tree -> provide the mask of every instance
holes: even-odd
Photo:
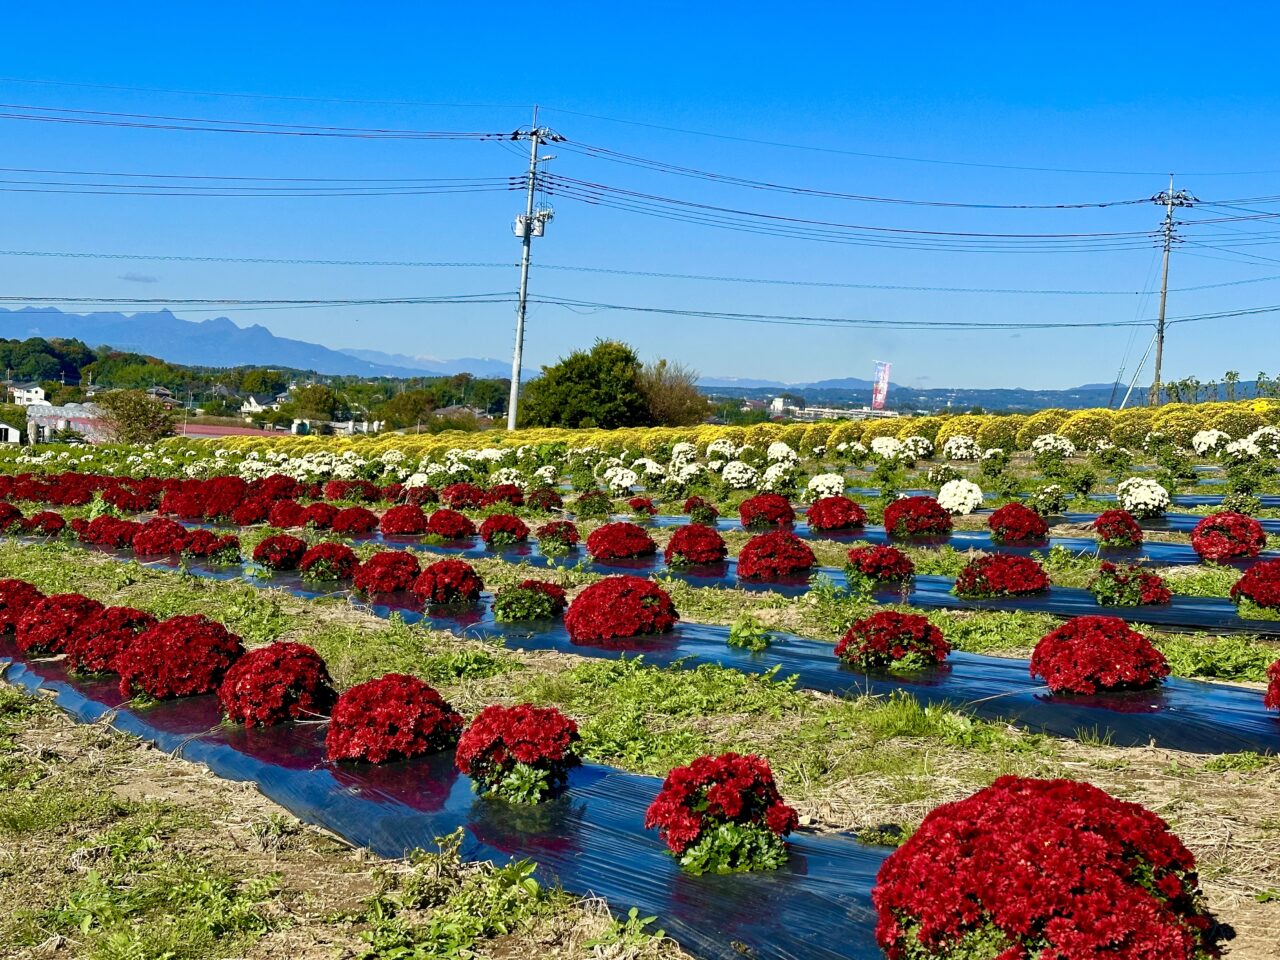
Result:
[[[708,416],[709,402],[696,386],[698,374],[682,364],[661,359],[655,363],[645,364],[640,371],[640,388],[646,400],[651,424],[662,426],[690,426],[700,423]]]
[[[281,372],[263,368],[253,368],[245,371],[239,385],[241,391],[260,396],[264,395],[273,397],[282,391],[288,384],[288,379]]]
[[[541,375],[524,386],[520,406],[520,423],[527,426],[598,427],[606,429],[646,425],[650,422],[648,405],[640,384],[641,364],[634,350],[628,345],[616,341],[598,340],[590,351],[575,351],[555,364],[543,367]]]
[[[429,390],[420,389],[406,391],[397,395],[378,408],[378,416],[392,426],[397,428],[410,427],[430,418],[432,412],[436,406],[434,395]]]
[[[151,443],[173,433],[174,415],[164,407],[163,403],[140,390],[116,390],[98,396],[95,402],[102,412],[100,419],[103,426],[113,441],[120,443]]]
[[[282,406],[280,411],[298,419],[329,421],[335,420],[346,411],[346,404],[331,388],[317,383],[300,388],[292,393],[290,401]]]

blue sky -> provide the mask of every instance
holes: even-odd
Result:
[[[529,124],[529,103],[569,141],[733,176],[844,193],[969,203],[1054,204],[1140,199],[1164,189],[1167,170],[1204,202],[1280,196],[1280,129],[1273,43],[1280,16],[1269,4],[1239,4],[1217,13],[1193,4],[889,5],[487,4],[477,8],[419,3],[272,5],[62,5],[18,6],[8,13],[3,76],[58,84],[0,82],[4,103],[127,113],[366,128],[503,131]],[[39,193],[0,191],[0,249],[294,259],[510,262],[505,269],[312,266],[0,256],[5,296],[312,299],[480,294],[515,290],[518,247],[509,223],[524,201],[517,193],[309,198],[153,197]],[[534,247],[533,294],[605,303],[701,310],[905,321],[1126,323],[1153,316],[1159,254],[1146,240],[1079,252],[911,250],[768,236],[648,217],[556,197],[556,220]],[[526,352],[528,369],[602,336],[627,339],[646,357],[672,356],[706,374],[803,380],[871,374],[874,360],[893,360],[895,381],[921,386],[1067,386],[1131,374],[1151,334],[1144,328],[948,330],[789,326],[540,305],[531,307]],[[0,120],[1,166],[30,169],[268,177],[381,178],[507,177],[522,174],[524,144],[237,135]],[[553,148],[552,173],[643,193],[789,217],[924,231],[1034,234],[1152,231],[1162,212],[1149,203],[1084,210],[993,210],[871,203],[770,192],[681,177]],[[193,319],[218,313],[322,344],[438,356],[510,356],[513,308],[500,304],[178,312]],[[1280,304],[1280,224],[1264,219],[1187,227],[1173,261],[1169,315],[1181,316]],[[1280,372],[1274,313],[1172,326],[1166,352],[1167,377]],[[1128,291],[1118,295],[1014,294],[747,284],[539,269],[539,264],[833,283],[1071,291]],[[802,150],[682,133],[660,126],[823,148]],[[276,96],[219,96],[112,89],[109,85]],[[1186,219],[1249,215],[1200,205]],[[60,179],[43,174],[7,172],[4,180]],[[1177,288],[1278,277],[1193,292]],[[1280,213],[1280,201],[1244,205]]]

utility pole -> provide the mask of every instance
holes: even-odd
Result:
[[[521,373],[529,273],[531,257],[532,238],[543,235],[546,223],[554,217],[554,210],[544,205],[534,209],[538,183],[538,164],[554,157],[538,157],[540,143],[559,139],[547,128],[537,126],[537,108],[535,104],[532,125],[528,134],[516,133],[512,139],[521,139],[527,136],[530,141],[530,158],[527,179],[526,206],[524,215],[516,217],[513,230],[522,242],[522,250],[511,382],[509,400],[507,430],[514,430],[516,426]]]
[[[1185,190],[1174,191],[1174,176],[1171,172],[1168,191],[1154,196],[1153,202],[1165,206],[1166,212],[1162,227],[1163,235],[1163,256],[1161,290],[1155,342],[1154,376],[1148,403],[1152,406],[1160,406],[1162,393],[1162,363],[1164,342],[1170,253],[1175,234],[1175,223],[1173,213],[1175,207],[1190,207],[1198,200]]]

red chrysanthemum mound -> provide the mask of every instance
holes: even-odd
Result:
[[[268,522],[271,526],[282,529],[298,528],[304,525],[305,508],[294,500],[280,500],[272,505],[268,514]]]
[[[61,533],[67,526],[65,519],[58,513],[50,511],[39,511],[23,521],[20,527],[23,533],[47,536],[55,536]]]
[[[889,535],[900,538],[948,535],[952,529],[953,523],[951,516],[932,496],[913,496],[895,500],[884,509],[884,526]]]
[[[270,726],[291,720],[314,719],[328,715],[336,697],[324,660],[310,646],[290,642],[276,642],[247,652],[228,669],[218,689],[218,698],[225,718],[250,728]]]
[[[714,564],[723,561],[727,555],[727,547],[723,538],[713,527],[693,523],[675,529],[664,551],[665,562],[670,566],[693,566]]]
[[[15,628],[19,620],[34,603],[44,598],[44,593],[28,582],[17,579],[2,579],[0,583],[0,632],[5,632]]]
[[[654,502],[651,498],[642,496],[636,496],[627,500],[628,507],[633,514],[639,517],[652,516],[657,513],[657,508]]]
[[[189,536],[185,527],[173,520],[161,516],[147,521],[136,532],[132,541],[132,547],[135,554],[147,557],[183,553]]]
[[[847,553],[846,571],[850,578],[859,578],[874,584],[885,583],[902,583],[914,577],[914,564],[910,557],[895,547],[882,545],[866,545],[852,548]]]
[[[518,485],[509,483],[492,485],[486,492],[485,505],[490,505],[498,503],[505,503],[511,506],[523,506],[525,502],[525,496],[523,491]]]
[[[1257,557],[1266,544],[1266,535],[1261,525],[1256,519],[1241,513],[1226,511],[1207,516],[1196,524],[1191,535],[1191,545],[1202,559],[1219,562],[1229,560]]]
[[[326,736],[326,752],[329,760],[351,760],[379,763],[439,752],[448,748],[456,742],[463,725],[462,717],[429,685],[416,677],[402,674],[389,674],[349,688],[335,702]]]
[[[989,517],[987,523],[992,535],[992,539],[1000,543],[1018,543],[1043,540],[1048,532],[1048,522],[1033,510],[1018,502],[1011,502],[995,510]]]
[[[382,533],[388,536],[403,536],[420,535],[428,531],[428,518],[419,506],[412,504],[403,504],[389,508],[382,516],[379,526]]]
[[[1133,630],[1120,618],[1090,615],[1073,618],[1043,637],[1036,645],[1030,663],[1030,676],[1042,679],[1053,693],[1093,694],[1097,692],[1147,688],[1156,684],[1169,674],[1170,668],[1164,656],[1141,634]]]
[[[783,838],[799,825],[796,811],[783,802],[768,762],[757,756],[728,753],[717,756],[700,756],[687,766],[672,768],[645,816],[646,829],[658,829],[661,838],[686,870],[694,873],[715,872],[723,873],[780,866],[788,856]]]
[[[1120,509],[1106,510],[1094,520],[1092,525],[1100,546],[1118,549],[1138,547],[1143,543],[1143,531],[1134,517],[1127,511]]]
[[[253,560],[272,571],[286,571],[296,569],[308,548],[305,541],[288,534],[278,534],[269,537],[260,542],[253,551]]]
[[[184,552],[190,556],[217,562],[234,562],[240,559],[240,543],[238,537],[231,535],[219,535],[208,529],[190,530]]]
[[[720,514],[715,505],[701,496],[694,495],[685,500],[682,507],[682,512],[690,517],[691,523],[706,525],[714,525]]]
[[[488,505],[489,501],[487,492],[474,484],[463,482],[446,485],[440,492],[440,500],[447,506],[454,509],[474,509]]]
[[[836,646],[835,654],[839,659],[865,670],[882,670],[893,666],[914,669],[943,662],[951,649],[942,632],[925,617],[920,615],[883,611],[854,622]]]
[[[1199,960],[1219,956],[1216,925],[1206,911],[1197,884],[1194,858],[1160,818],[1137,804],[1123,802],[1084,782],[1003,777],[967,799],[935,808],[908,841],[883,863],[871,898],[878,915],[876,939],[890,960],[931,957],[981,956],[1004,960]]]
[[[59,594],[42,598],[30,603],[15,625],[15,641],[19,650],[26,655],[47,656],[60,654],[78,638],[85,622],[105,608],[101,603],[78,594]]]
[[[344,580],[352,577],[360,562],[358,557],[351,548],[343,544],[328,542],[313,546],[306,551],[299,562],[299,568],[305,578],[313,580]]]
[[[955,593],[962,598],[989,598],[1023,596],[1041,593],[1049,589],[1049,578],[1039,563],[1029,557],[1003,554],[992,554],[977,558],[966,565],[955,580]]]
[[[113,660],[114,669],[121,677],[120,691],[125,696],[142,693],[159,700],[215,692],[229,668],[245,652],[240,639],[218,623],[202,615],[183,615],[169,618],[145,630]]]
[[[545,486],[530,491],[526,496],[526,503],[528,507],[534,510],[546,512],[563,508],[563,498],[554,488]]]
[[[536,529],[535,534],[541,548],[545,549],[549,543],[559,549],[566,550],[576,546],[580,541],[580,534],[573,522],[565,520],[547,522]]]
[[[315,529],[328,529],[331,525],[338,512],[338,508],[327,502],[317,502],[304,507],[302,513],[302,525]]]
[[[269,518],[272,502],[262,497],[254,497],[244,501],[232,510],[230,516],[231,522],[239,526],[248,526],[264,522]]]
[[[1244,574],[1231,588],[1230,595],[1235,601],[1247,600],[1261,607],[1271,609],[1280,608],[1280,559],[1258,562],[1248,569]]]
[[[100,673],[115,672],[115,660],[143,631],[157,624],[157,619],[150,614],[133,608],[113,606],[104,608],[86,619],[82,624],[77,635],[65,648],[67,666],[70,670],[83,673]]]
[[[446,605],[469,603],[476,601],[483,587],[482,580],[470,565],[463,561],[455,559],[443,559],[426,566],[414,582],[412,589],[417,596],[429,604]]]
[[[737,574],[740,579],[757,580],[778,579],[806,572],[814,566],[816,559],[812,550],[804,540],[787,531],[775,531],[752,537],[742,548],[738,557]]]
[[[847,497],[840,495],[819,498],[810,505],[806,514],[806,519],[810,529],[816,531],[838,531],[855,529],[863,526],[867,519],[866,512],[859,504]]]
[[[1280,659],[1270,665],[1267,672],[1269,682],[1267,691],[1264,696],[1264,705],[1267,709],[1280,710]]]
[[[331,525],[333,532],[341,535],[358,537],[367,535],[379,528],[380,522],[379,517],[369,509],[358,506],[352,506],[340,510],[334,515]]]
[[[661,587],[647,579],[630,576],[618,576],[603,579],[587,587],[573,599],[565,615],[565,624],[571,640],[579,642],[619,639],[666,632],[673,629],[679,617],[670,597]]]
[[[325,483],[323,487],[323,496],[327,500],[374,502],[379,498],[381,492],[377,485],[367,480],[334,480]]]
[[[1125,606],[1158,605],[1171,602],[1172,593],[1160,576],[1136,566],[1121,566],[1108,562],[1103,562],[1087,586],[1100,606]]]
[[[369,595],[385,594],[409,590],[420,574],[421,568],[417,557],[406,551],[385,551],[374,554],[356,568],[353,575],[353,584],[356,590]]]
[[[496,514],[485,517],[479,529],[479,535],[487,546],[499,546],[523,542],[527,540],[530,532],[528,526],[519,518],[510,514]]]
[[[564,786],[568,769],[579,762],[576,752],[579,737],[576,724],[553,707],[540,708],[525,704],[512,706],[492,705],[481,711],[462,733],[458,742],[455,758],[457,768],[472,779],[480,790],[517,802],[535,803]]]
[[[476,527],[470,519],[453,509],[442,508],[432,513],[427,522],[426,532],[434,536],[440,537],[446,540],[459,540],[473,537],[476,533]]]
[[[657,545],[644,529],[635,524],[624,521],[604,524],[591,532],[585,542],[589,553],[595,560],[625,559],[641,557],[655,554]]]
[[[0,531],[7,531],[11,528],[21,523],[23,516],[21,509],[7,502],[0,501]]]
[[[763,530],[772,527],[792,524],[795,520],[795,512],[788,500],[779,494],[761,493],[744,500],[739,507],[739,515],[742,525],[749,530]]]
[[[129,547],[141,524],[104,515],[89,521],[79,532],[79,539],[84,543],[118,549]]]

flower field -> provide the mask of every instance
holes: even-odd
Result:
[[[300,438],[21,451],[0,456],[0,641],[12,684],[51,691],[82,719],[119,707],[118,725],[229,776],[247,776],[287,808],[387,857],[464,829],[464,856],[537,863],[540,878],[658,919],[630,932],[636,951],[659,950],[658,926],[693,956],[838,957],[1268,957],[1280,931],[1280,833],[1273,807],[1280,776],[1280,407],[1258,402],[1158,409],[681,430],[528,431],[505,437]],[[419,935],[408,916],[394,928],[366,931],[367,956],[403,956]],[[768,882],[770,917],[741,909]],[[400,770],[413,785],[405,794],[372,786]]]

